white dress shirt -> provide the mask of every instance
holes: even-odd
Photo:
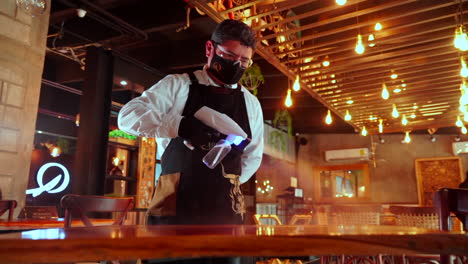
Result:
[[[188,96],[191,82],[188,74],[174,74],[166,76],[147,90],[143,92],[141,96],[131,100],[120,110],[118,118],[118,125],[120,129],[132,135],[156,138],[158,145],[157,149],[159,158],[162,155],[170,140],[178,136],[178,130],[182,115]],[[246,147],[242,156],[242,172],[240,176],[240,182],[244,183],[254,174],[259,167],[261,162],[263,151],[263,132],[264,132],[262,111],[258,99],[249,92],[245,87],[241,87],[245,100],[250,127],[252,136],[250,144]],[[208,75],[205,69],[193,72],[201,85],[219,86]],[[233,85],[233,89],[237,88],[237,85]]]

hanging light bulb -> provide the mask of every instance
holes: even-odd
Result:
[[[389,93],[387,89],[387,87],[385,83],[383,83],[382,86],[382,91],[381,95],[384,100],[390,99],[389,98]]]
[[[299,75],[296,75],[296,77],[295,81],[293,85],[293,90],[297,92],[298,91],[300,90],[300,84]]]
[[[459,100],[460,106],[464,106],[463,107],[463,110],[460,111],[465,112],[466,107],[464,107],[466,105],[468,105],[468,92],[465,80],[463,80],[461,86],[460,84],[460,88],[461,96]]]
[[[392,69],[391,73],[391,77],[390,75],[391,79],[395,79],[398,78],[398,74],[396,74]]]
[[[329,125],[331,124],[333,120],[332,119],[331,113],[329,109],[328,111],[325,119],[325,123]]]
[[[362,36],[363,35],[359,34],[358,33],[356,46],[355,48],[355,52],[359,54],[363,54],[365,50],[365,48],[362,41]]]
[[[460,116],[457,116],[457,120],[455,124],[457,127],[463,127],[463,123],[460,118]]]
[[[397,109],[395,104],[393,104],[392,117],[397,118],[399,117],[399,113]]]
[[[460,61],[461,63],[460,76],[464,78],[468,77],[468,69],[466,63],[464,59],[464,56],[461,56]]]
[[[61,150],[58,146],[54,146],[54,147],[50,149],[50,154],[52,157],[56,157],[60,156],[61,152]]]
[[[369,34],[368,39],[368,41],[372,41],[376,39],[375,38],[374,34]]]
[[[374,27],[374,30],[379,31],[383,28],[380,22],[377,22]]]
[[[285,101],[285,106],[288,107],[292,106],[293,102],[292,103],[291,93],[291,89],[288,89],[287,94]]]
[[[406,143],[410,143],[411,141],[411,139],[409,135],[409,131],[406,131],[405,134],[404,142]]]
[[[381,119],[379,119],[379,126],[378,124],[379,133],[383,133],[383,120]]]
[[[353,118],[352,117],[349,112],[349,110],[346,110],[346,113],[344,117],[345,121],[349,121]]]
[[[455,30],[455,33],[453,43],[456,48],[459,49],[461,48],[461,41],[462,43],[461,36],[462,38],[461,33],[461,26],[457,26]]]
[[[468,37],[466,33],[463,25],[460,25],[456,28],[455,33],[454,42],[454,46],[458,49],[462,51],[467,51],[468,49]]]
[[[368,133],[365,126],[364,125],[361,131],[361,135],[363,136],[367,136]]]
[[[404,113],[402,117],[402,121],[401,121],[403,126],[406,126],[408,123],[408,121],[405,114]]]
[[[338,5],[342,5],[346,4],[347,0],[336,0],[336,2]]]
[[[322,60],[322,64],[324,67],[328,67],[330,64],[329,58],[327,55],[323,61]]]
[[[468,122],[468,113],[465,112],[464,115],[464,122]]]
[[[467,134],[467,132],[468,132],[466,127],[464,125],[461,129],[462,134]]]
[[[459,108],[460,112],[465,113],[467,112],[466,105],[464,105],[460,104]]]

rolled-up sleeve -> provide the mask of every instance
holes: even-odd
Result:
[[[253,95],[249,94],[250,95],[246,95],[246,104],[252,136],[251,142],[245,149],[242,156],[242,170],[240,178],[240,182],[243,183],[247,182],[251,177],[258,169],[262,161],[264,140],[263,141],[264,126],[264,122],[261,107],[259,101]]]
[[[188,93],[188,89],[180,89],[188,85],[186,80],[182,76],[168,75],[143,93],[140,97],[135,98],[128,102],[120,111],[118,117],[118,125],[120,129],[130,134],[138,136],[168,138],[173,138],[177,137],[179,124],[182,118],[181,113],[185,104]]]

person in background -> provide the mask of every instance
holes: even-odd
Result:
[[[148,213],[148,224],[204,225],[209,224],[243,224],[245,209],[243,196],[240,190],[240,184],[245,183],[259,168],[263,152],[263,118],[260,103],[247,89],[238,83],[246,69],[251,65],[256,43],[255,34],[251,28],[239,21],[227,19],[218,24],[205,46],[205,53],[208,63],[200,70],[183,74],[172,74],[165,77],[138,97],[127,103],[121,110],[118,117],[118,125],[121,130],[134,135],[157,138],[158,152],[163,151],[161,158],[161,173]],[[210,170],[202,161],[203,157],[218,140],[226,136],[200,122],[194,115],[203,106],[209,107],[232,118],[247,134],[250,141],[246,140],[239,146],[232,145],[232,149],[218,166]]]
[[[468,188],[468,172],[467,170],[464,181],[459,184],[459,188]]]

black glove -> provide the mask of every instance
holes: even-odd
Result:
[[[187,116],[182,119],[179,125],[178,134],[181,138],[189,141],[195,147],[207,146],[210,143],[215,143],[222,138],[222,134],[216,130],[204,124],[196,118],[192,116]]]
[[[223,160],[222,163],[223,164],[225,173],[235,173],[242,165],[241,157],[246,146],[250,143],[250,139],[246,139],[241,142],[239,145],[231,144],[231,150],[226,156]]]

